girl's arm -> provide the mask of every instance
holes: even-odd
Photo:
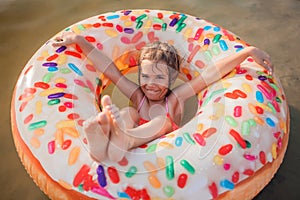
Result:
[[[215,67],[207,67],[207,70],[205,70],[198,76],[192,80],[179,86],[173,90],[180,102],[184,102],[188,98],[198,93],[206,87],[211,84],[220,79],[231,71],[248,57],[250,56],[260,65],[267,69],[271,74],[273,70],[273,66],[270,59],[269,55],[263,51],[255,47],[246,47],[246,48],[231,56],[225,58],[215,63]]]
[[[121,73],[112,60],[105,55],[96,48],[82,36],[71,32],[67,32],[69,33],[65,33],[61,36],[56,37],[52,45],[55,47],[74,44],[74,43],[78,44],[81,48],[83,52],[87,57],[93,63],[95,67],[114,83],[118,87],[122,93],[130,99],[132,99],[136,92],[139,87],[137,84],[131,81],[121,74]]]

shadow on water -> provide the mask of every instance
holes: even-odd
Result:
[[[299,132],[300,126],[300,110],[290,105],[290,129],[289,142],[285,156],[283,162],[272,180],[254,200],[270,200],[268,199],[277,200],[288,199],[293,200],[300,199],[299,185],[300,169],[300,153],[299,149],[300,143],[300,136]]]

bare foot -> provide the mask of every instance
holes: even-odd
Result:
[[[103,112],[100,113],[96,116],[91,117],[86,120],[83,124],[84,132],[85,130],[87,140],[88,142],[88,146],[91,158],[98,162],[103,161],[106,157],[107,159],[107,150],[110,132],[110,120],[107,113],[106,109],[103,109]],[[101,103],[103,107],[105,107],[111,104],[110,97],[109,99],[105,98],[102,98]]]
[[[110,123],[111,129],[110,142],[108,146],[108,156],[110,160],[117,162],[121,160],[125,155],[128,149],[130,149],[131,144],[131,138],[127,132],[126,131],[126,125],[120,114],[119,108],[112,104],[111,105],[107,107],[108,112],[111,120],[111,125]]]

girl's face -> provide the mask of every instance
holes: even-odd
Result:
[[[168,91],[169,81],[169,75],[168,66],[163,62],[161,62],[155,63],[149,60],[144,60],[141,62],[140,81],[141,89],[149,100],[160,100],[164,99]]]

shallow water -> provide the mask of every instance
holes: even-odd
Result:
[[[300,152],[298,148],[300,144],[300,137],[298,133],[300,128],[300,95],[297,88],[300,84],[299,48],[300,18],[300,0],[254,0],[250,1],[232,0],[225,1],[221,0],[209,1],[202,0],[176,1],[165,0],[155,1],[146,0],[130,1],[121,0],[117,1],[99,0],[53,0],[49,1],[37,0],[0,0],[0,90],[0,126],[1,130],[0,139],[0,149],[2,153],[0,169],[0,183],[1,199],[16,199],[33,200],[48,199],[35,185],[24,169],[15,150],[11,134],[10,123],[10,104],[13,88],[23,67],[38,48],[52,36],[66,27],[80,20],[99,14],[115,10],[141,8],[173,10],[178,11],[203,18],[213,22],[237,34],[249,43],[267,51],[271,56],[276,68],[276,73],[284,86],[290,109],[291,119],[290,141],[284,161],[275,177],[271,182],[255,199],[300,199],[299,183],[300,175]]]

